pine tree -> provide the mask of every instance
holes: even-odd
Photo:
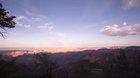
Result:
[[[0,26],[1,30],[5,31],[5,32],[0,31],[1,36],[4,38],[5,38],[4,33],[6,33],[6,27],[7,28],[14,28],[16,23],[13,19],[17,17],[13,16],[10,16],[8,11],[7,11],[4,9],[2,4],[0,2]]]

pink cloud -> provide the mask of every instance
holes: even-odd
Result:
[[[135,35],[140,35],[140,24],[131,25],[127,25],[125,22],[124,25],[120,26],[115,24],[110,26],[105,26],[105,28],[101,30],[103,34],[110,36],[122,36]]]
[[[140,7],[140,0],[123,0],[122,7],[124,9],[128,9],[136,7],[134,8],[139,7]]]

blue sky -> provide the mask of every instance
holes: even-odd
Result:
[[[29,47],[45,48],[52,47],[94,47],[115,46],[128,46],[135,45],[140,46],[140,1],[138,0],[0,0],[4,7],[5,8],[9,11],[11,15],[15,15],[17,18],[15,19],[16,23],[17,21],[16,28],[12,29],[8,29],[7,34],[4,34],[8,37],[6,39],[0,38],[0,47],[3,48],[14,47],[18,48]]]

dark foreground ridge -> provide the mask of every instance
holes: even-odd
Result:
[[[136,46],[132,46],[130,47],[114,49],[109,49],[103,48],[105,49],[91,50],[86,50],[77,52],[59,53],[46,53],[30,54],[26,54],[15,57],[13,57],[9,55],[2,55],[3,51],[0,51],[1,52],[0,61],[0,78],[140,78],[140,47]],[[4,52],[8,54],[11,51],[6,51]]]

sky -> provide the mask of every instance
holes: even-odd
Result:
[[[10,15],[12,15],[16,16],[16,27],[12,29],[7,29],[6,38],[4,40],[1,36],[0,38],[0,48],[45,48],[56,47],[54,48],[63,47],[76,47],[80,48],[91,47],[96,47],[117,46],[140,46],[140,0],[0,0],[6,10],[10,12]]]

